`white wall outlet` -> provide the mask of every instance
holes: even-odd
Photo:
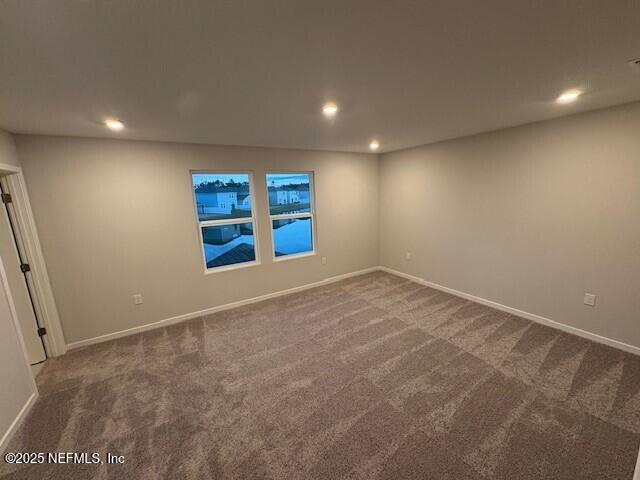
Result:
[[[321,256],[321,263],[322,265],[326,265],[327,261],[327,259],[324,255],[322,258]]]
[[[133,302],[135,305],[139,305],[143,303],[143,298],[141,294],[134,294],[133,297]]]
[[[589,293],[585,293],[584,296],[583,303],[586,305],[591,306],[595,306],[597,295]]]
[[[405,255],[405,259],[407,260],[411,260],[412,256],[411,252],[406,252]]]

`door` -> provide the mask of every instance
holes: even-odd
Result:
[[[22,243],[20,231],[15,219],[15,215],[6,195],[10,195],[5,178],[1,178],[0,183],[0,189],[3,195],[3,204],[0,204],[0,256],[3,261],[11,294],[14,301],[19,323],[27,351],[30,364],[36,364],[46,360],[46,353],[43,341],[39,334],[39,326],[32,295],[29,289],[29,273],[25,267],[20,266],[29,264],[21,247]]]
[[[0,260],[0,380],[2,387],[0,391],[0,438],[9,431],[30,397],[35,391],[35,386],[30,372],[25,362],[25,352],[22,347],[18,333],[15,316],[9,304],[9,292],[5,284],[6,276],[2,278],[2,263]],[[9,438],[3,437],[2,443]]]

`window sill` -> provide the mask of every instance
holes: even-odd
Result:
[[[236,264],[220,267],[216,267],[204,270],[204,274],[207,275],[235,270],[245,268],[254,267],[262,264],[258,261],[254,261],[252,262],[248,262]]]
[[[273,260],[274,263],[279,262],[296,259],[315,256],[318,253],[315,251],[310,251],[312,252],[308,252],[297,254],[285,255],[278,257],[274,257]]]

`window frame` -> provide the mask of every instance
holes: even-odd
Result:
[[[257,206],[255,201],[256,197],[255,194],[254,171],[248,170],[189,170],[189,176],[190,186],[192,194],[192,200],[195,216],[196,227],[198,231],[199,246],[201,253],[201,257],[204,267],[204,275],[257,266],[261,265],[260,251],[259,244]],[[251,216],[231,219],[200,221],[197,206],[196,192],[193,186],[193,174],[211,175],[222,174],[222,175],[229,174],[248,175],[249,183],[249,194],[252,198],[251,203]],[[207,268],[207,263],[202,230],[204,227],[216,226],[246,224],[251,222],[253,231],[255,260],[248,262],[244,262],[216,267]]]
[[[315,172],[307,170],[302,171],[288,170],[277,170],[273,171],[265,171],[264,178],[264,182],[266,190],[267,211],[269,218],[269,226],[271,233],[271,250],[273,262],[279,262],[313,256],[318,253],[316,229],[315,200]],[[269,195],[268,175],[276,174],[305,174],[309,176],[310,211],[306,213],[289,214],[271,215],[271,209]],[[275,253],[275,245],[273,221],[281,219],[290,219],[293,218],[310,218],[311,222],[311,230],[312,250],[307,252],[284,255],[278,257]]]

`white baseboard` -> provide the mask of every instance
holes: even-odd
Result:
[[[120,331],[71,343],[66,345],[69,350],[107,341],[177,323],[213,313],[238,307],[289,294],[328,284],[348,278],[379,270],[402,277],[423,285],[500,310],[523,318],[591,340],[640,356],[640,347],[631,345],[549,319],[541,316],[511,307],[447,287],[433,283],[412,275],[383,266],[377,266],[328,278],[320,281],[264,295],[222,305],[165,319],[133,328]]]
[[[38,392],[33,392],[16,417],[2,437],[0,441],[0,454],[4,452],[8,445],[11,439],[15,433],[20,427],[30,411],[34,404],[38,396]]]
[[[405,278],[429,287],[497,309],[538,323],[600,343],[634,354],[640,355],[640,348],[584,330],[561,323],[541,316],[511,307],[447,287],[433,283],[412,275],[386,267],[380,266],[380,270]]]
[[[74,349],[111,340],[177,323],[217,312],[234,308],[301,291],[328,284],[345,279],[379,270],[379,266],[369,268],[332,277],[316,282],[272,293],[209,308],[194,312],[184,314],[136,327],[70,343],[66,345],[67,350]]]

